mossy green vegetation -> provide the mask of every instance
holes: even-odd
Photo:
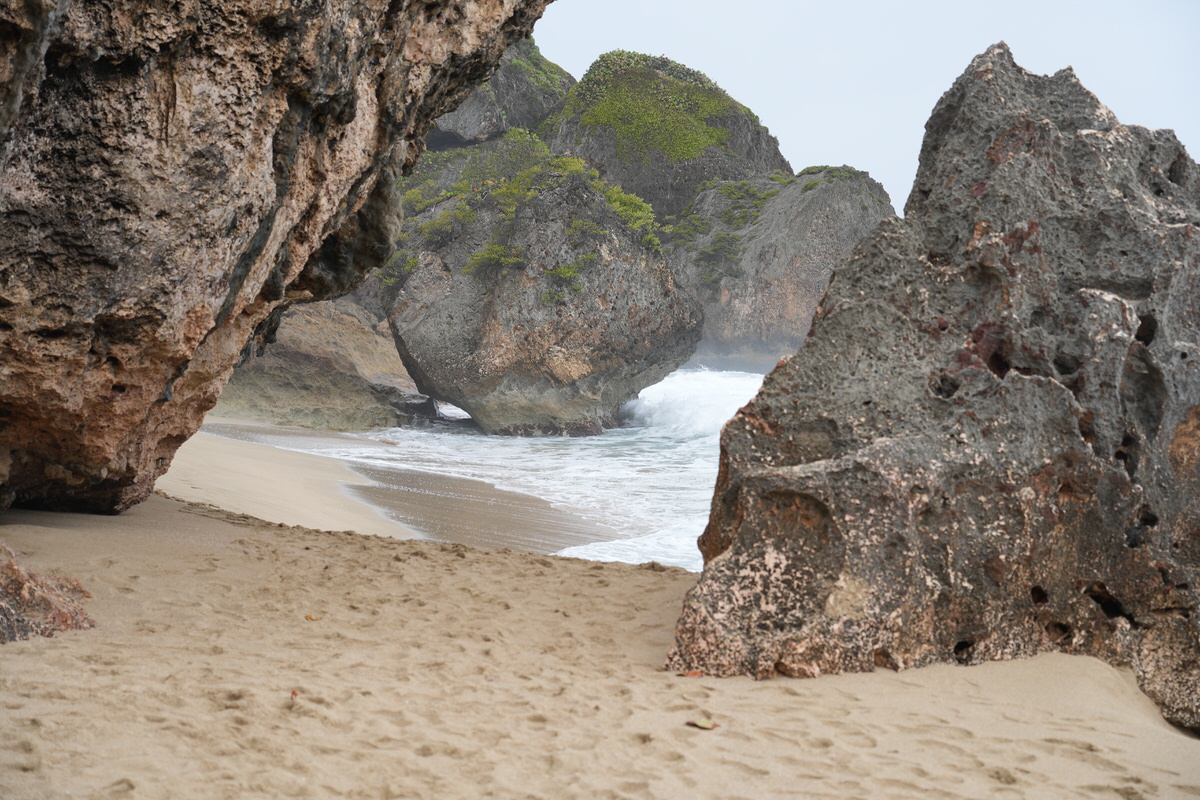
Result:
[[[563,68],[545,58],[531,37],[527,43],[519,44],[507,51],[512,55],[506,63],[521,71],[532,84],[546,91],[553,92],[565,92],[573,80],[572,76]]]
[[[629,160],[662,157],[675,161],[699,157],[708,147],[724,145],[729,131],[712,121],[723,116],[742,114],[758,120],[749,110],[731,98],[705,75],[663,57],[654,57],[628,51],[616,50],[600,56],[569,94],[563,114],[578,117],[584,127],[610,126],[615,133],[619,157]]]
[[[738,266],[738,261],[742,248],[741,236],[729,233],[717,233],[711,239],[707,247],[700,250],[696,257],[696,263],[706,269],[701,276],[701,283],[705,285],[717,284],[723,277],[741,277],[742,271]]]
[[[729,201],[727,208],[720,213],[719,219],[731,227],[739,228],[748,226],[756,222],[766,201],[777,195],[782,188],[768,189],[761,189],[752,182],[745,180],[725,182],[717,186],[716,191]]]
[[[597,179],[592,183],[592,187],[603,194],[608,203],[627,226],[642,235],[641,241],[644,246],[656,253],[661,251],[661,243],[657,235],[658,227],[653,210],[646,202],[636,195],[624,191],[618,186],[606,184]]]
[[[568,227],[567,232],[568,241],[576,245],[586,242],[601,239],[608,235],[608,231],[601,228],[600,224],[585,218],[578,218],[573,220]]]
[[[444,245],[467,225],[475,219],[475,212],[466,201],[461,200],[433,218],[419,225],[417,230],[425,244],[431,248],[436,248]]]
[[[511,269],[518,269],[524,267],[524,255],[518,250],[497,242],[493,241],[471,255],[463,271],[482,279],[489,280]]]
[[[488,282],[512,270],[525,269],[525,254],[510,244],[522,210],[542,194],[554,191],[581,191],[599,194],[615,218],[638,235],[641,245],[656,252],[661,251],[657,222],[650,206],[639,197],[608,184],[580,159],[553,155],[543,141],[524,129],[510,129],[499,142],[439,156],[431,165],[423,162],[399,184],[405,218],[396,245],[397,251],[382,274],[387,285],[399,283],[417,264],[410,251],[421,248],[438,249],[450,244],[459,237],[473,235],[475,243],[485,239],[468,257],[462,271]],[[586,249],[607,237],[614,218],[591,218],[582,213],[567,226],[566,237],[571,246]],[[556,267],[547,273],[555,291],[577,292],[583,289],[576,279],[580,271],[599,257],[586,255],[574,262]],[[479,233],[474,227],[486,211],[490,233]]]
[[[806,193],[816,188],[824,182],[829,181],[837,181],[868,177],[868,174],[848,166],[834,167],[827,165],[817,165],[806,167],[797,174],[797,178],[820,173],[821,177],[804,182],[801,192]]]
[[[700,264],[707,266],[729,266],[735,264],[741,252],[741,237],[736,234],[726,233],[717,233],[712,238],[708,246],[700,250],[696,260]]]
[[[545,275],[550,279],[552,285],[542,294],[541,301],[543,305],[549,305],[566,301],[569,297],[579,295],[584,289],[583,283],[578,280],[581,272],[598,262],[600,256],[595,253],[589,253],[567,264],[563,264],[546,271]]]
[[[710,232],[713,227],[713,221],[702,215],[691,212],[690,207],[669,224],[663,226],[662,231],[664,236],[672,246],[685,247],[691,249],[698,238]]]

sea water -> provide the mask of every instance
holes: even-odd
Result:
[[[348,444],[321,452],[357,464],[413,470],[486,482],[502,489],[533,495],[612,531],[612,539],[564,549],[558,554],[594,560],[639,563],[651,561],[698,571],[702,563],[695,541],[706,525],[717,472],[720,432],[725,422],[758,392],[763,377],[760,373],[684,368],[645,390],[621,409],[622,426],[591,437],[491,437],[468,425],[448,423],[380,430],[367,434],[373,446],[358,448]]]

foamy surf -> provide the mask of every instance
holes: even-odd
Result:
[[[469,426],[450,424],[388,429],[360,435],[372,440],[356,447],[350,437],[312,447],[312,451],[360,466],[407,470],[485,482],[500,489],[532,495],[612,532],[612,539],[561,549],[558,554],[594,560],[639,563],[651,561],[698,571],[702,564],[695,542],[706,523],[717,470],[720,432],[725,422],[759,390],[762,374],[686,367],[647,389],[622,409],[623,426],[592,437],[490,437]],[[421,529],[420,521],[407,517],[405,524]]]

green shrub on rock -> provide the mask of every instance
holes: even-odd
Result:
[[[619,155],[624,159],[663,156],[672,161],[696,158],[709,147],[724,145],[729,132],[723,127],[709,123],[713,119],[736,114],[753,115],[706,76],[664,57],[654,57],[618,49],[600,56],[569,96],[564,114],[579,115],[584,127],[610,126],[616,135]]]

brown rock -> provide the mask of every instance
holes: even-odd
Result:
[[[719,674],[798,675],[1014,658],[1049,650],[1088,654],[1133,667],[1141,685],[1173,723],[1200,728],[1199,473],[1200,335],[1200,172],[1171,132],[1123,126],[1066,69],[1049,78],[1026,73],[1000,44],[978,57],[933,110],[905,218],[885,221],[836,272],[805,346],[768,376],[759,395],[726,426],[712,516],[700,543],[707,566],[679,621],[671,667]]]
[[[491,72],[508,43],[527,34],[548,0],[466,0],[414,3],[330,1],[275,9],[247,0],[216,5],[188,2],[153,9],[120,0],[114,3],[0,4],[0,61],[0,508],[10,504],[116,512],[144,499],[178,447],[199,426],[252,333],[283,305],[344,293],[390,252],[392,178],[379,176],[417,159],[424,130]]]

